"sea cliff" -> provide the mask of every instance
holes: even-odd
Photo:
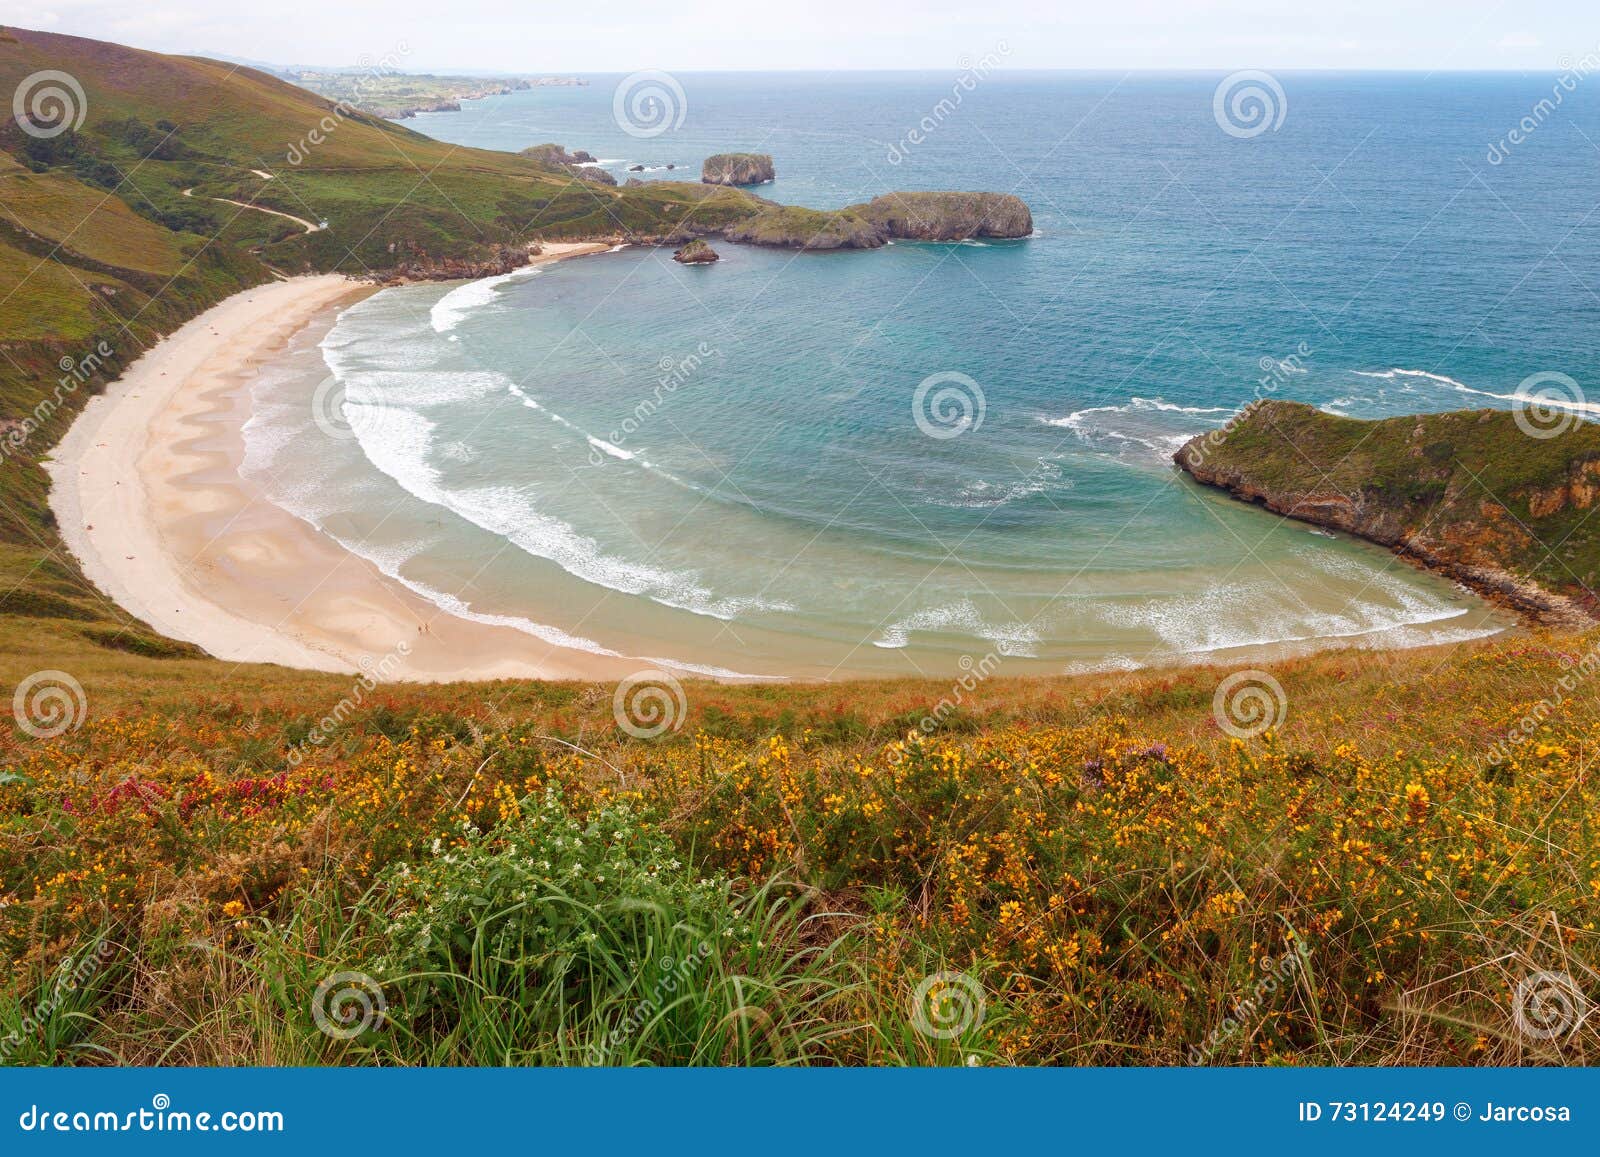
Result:
[[[1391,549],[1545,625],[1584,628],[1600,617],[1600,524],[1589,518],[1600,495],[1600,426],[1561,412],[1538,424],[1525,413],[1479,410],[1364,421],[1332,415],[1300,403],[1272,400],[1253,404],[1222,429],[1191,439],[1173,456],[1178,466],[1197,480],[1286,516],[1350,534]]]

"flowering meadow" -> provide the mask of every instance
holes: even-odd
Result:
[[[659,737],[639,740],[617,725],[610,688],[546,683],[379,688],[318,743],[305,738],[344,691],[340,677],[242,671],[219,683],[206,661],[134,659],[162,677],[87,670],[82,725],[47,740],[14,729],[0,741],[0,941],[9,964],[0,1010],[0,1049],[11,1062],[99,1064],[1595,1064],[1600,904],[1600,703],[1583,661],[1600,640],[1525,636],[1456,651],[1325,654],[1274,667],[1288,707],[1280,725],[1243,739],[1218,726],[1211,695],[1226,669],[1195,669],[1055,681],[989,680],[923,726],[949,689],[932,682],[793,687],[685,684],[687,710]],[[29,668],[20,654],[5,660],[12,684]]]

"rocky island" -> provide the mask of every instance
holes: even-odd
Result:
[[[758,185],[775,180],[774,160],[770,154],[740,153],[725,153],[712,156],[704,160],[701,181],[706,184],[730,186]]]
[[[1332,415],[1300,403],[1271,400],[1253,404],[1222,429],[1190,440],[1174,455],[1177,465],[1197,480],[1283,515],[1350,534],[1389,548],[1411,561],[1445,575],[1542,625],[1585,629],[1600,617],[1600,525],[1588,517],[1600,497],[1600,426],[1566,413],[1557,433],[1534,429],[1520,412],[1479,410],[1364,421]]]
[[[689,242],[674,252],[672,260],[684,264],[709,264],[720,260],[720,255],[708,244],[704,240],[697,239]]]

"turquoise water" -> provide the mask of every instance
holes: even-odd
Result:
[[[622,177],[631,164],[697,169],[707,152],[746,148],[775,154],[777,200],[831,207],[902,187],[1012,190],[1031,204],[1038,234],[1022,241],[807,255],[722,244],[717,266],[683,269],[664,251],[634,248],[485,282],[388,289],[355,307],[260,386],[249,465],[274,497],[450,610],[519,627],[535,640],[759,675],[950,672],[991,651],[1022,671],[1124,667],[1339,643],[1412,644],[1470,638],[1506,625],[1473,598],[1370,547],[1329,538],[1195,488],[1171,468],[1172,450],[1265,393],[1360,417],[1511,403],[1520,382],[1539,372],[1595,378],[1600,227],[1593,194],[1600,109],[1582,89],[1498,164],[1487,150],[1552,87],[1552,78],[1279,76],[1287,102],[1281,128],[1246,140],[1223,133],[1212,113],[1217,77],[1003,75],[981,81],[922,143],[893,162],[890,147],[951,88],[951,76],[679,76],[687,109],[681,128],[647,140],[626,135],[612,119],[613,79],[492,99],[411,123],[442,139],[509,149],[550,139],[595,153]],[[354,437],[332,437],[308,419],[340,394]]]

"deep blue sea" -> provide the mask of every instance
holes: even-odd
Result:
[[[760,195],[826,209],[902,188],[1013,191],[1031,206],[1037,233],[1028,239],[809,255],[716,243],[723,259],[709,268],[678,267],[668,251],[634,247],[487,282],[388,289],[352,308],[287,363],[304,389],[339,390],[358,438],[319,440],[279,378],[265,379],[251,431],[251,463],[279,500],[453,612],[517,626],[539,640],[726,671],[817,676],[957,671],[993,651],[1020,672],[1134,666],[1335,644],[1406,645],[1471,638],[1507,625],[1470,596],[1373,548],[1320,534],[1196,488],[1171,467],[1172,451],[1260,395],[1294,398],[1354,417],[1512,404],[1522,382],[1552,372],[1600,392],[1600,93],[1537,75],[1278,74],[1263,132],[1216,113],[1219,75],[1008,73],[1002,63],[968,88],[953,74],[677,74],[659,136],[624,132],[613,104],[621,76],[491,98],[406,123],[441,140],[508,150],[550,140],[591,152],[621,179],[693,179],[713,151],[771,152],[778,176]]]

